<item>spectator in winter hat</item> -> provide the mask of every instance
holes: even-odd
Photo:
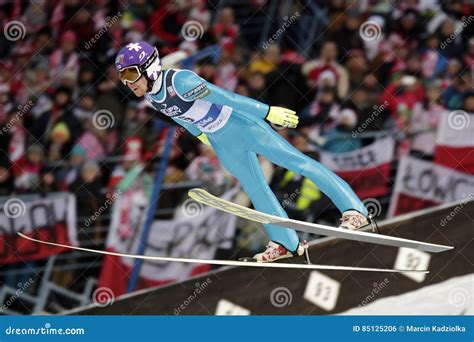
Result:
[[[78,79],[78,85],[81,89],[81,92],[85,92],[92,89],[93,88],[95,88],[95,84],[97,81],[96,71],[95,71],[94,67],[88,64],[83,64],[80,69]]]
[[[156,9],[151,15],[149,19],[149,27],[154,36],[165,45],[172,46],[178,46],[180,39],[180,32],[187,19],[185,14],[173,1],[169,1]]]
[[[219,14],[218,19],[214,26],[214,32],[215,36],[219,43],[223,44],[226,42],[230,41],[234,43],[239,34],[239,26],[235,23],[234,10],[230,7],[224,7]]]
[[[94,126],[95,125],[88,121],[86,123],[86,128],[83,134],[78,138],[77,144],[83,147],[86,154],[86,158],[89,160],[97,160],[106,157],[106,151],[105,147],[107,135],[105,134],[107,133],[105,129],[100,129]]]
[[[307,108],[303,112],[300,121],[300,127],[311,126],[311,129],[316,128],[323,130],[334,126],[334,123],[339,114],[340,110],[337,98],[335,87],[328,87],[326,86],[319,89],[313,100]]]
[[[46,0],[31,0],[22,17],[22,22],[27,29],[29,34],[35,33],[45,26],[47,25],[48,15],[48,7],[47,9],[48,4]]]
[[[15,180],[14,184],[17,191],[21,192],[25,192],[32,191],[38,183],[40,171],[44,161],[44,150],[41,146],[36,144],[31,146],[27,149],[25,158],[20,159],[13,165],[13,169],[15,174]]]
[[[330,36],[330,40],[338,42],[338,46],[340,50],[344,52],[349,51],[353,49],[363,49],[364,45],[359,30],[361,23],[361,19],[362,17],[358,10],[351,10],[346,12],[346,19],[342,24],[341,28],[333,32]],[[345,60],[346,54],[342,52],[341,61],[344,62]]]
[[[252,75],[251,76],[248,81],[248,85],[251,97],[257,99],[261,101],[265,101],[265,98],[266,80],[263,74],[259,72],[257,72]]]
[[[419,12],[415,9],[406,9],[401,15],[399,19],[395,22],[395,26],[394,31],[412,48],[416,48],[420,46],[421,36],[424,30],[423,24],[424,22],[420,17]]]
[[[307,62],[302,65],[302,73],[307,77],[308,87],[314,88],[317,84],[321,73],[328,70],[333,72],[335,74],[337,82],[337,94],[339,98],[343,98],[347,95],[349,87],[349,77],[346,69],[337,62],[338,51],[336,42],[330,41],[326,41],[322,46],[319,58]]]
[[[43,96],[41,102],[42,111],[36,111],[38,108],[32,107],[35,114],[31,119],[32,121],[30,132],[36,140],[46,144],[49,133],[56,123],[60,121],[64,122],[70,125],[69,131],[72,132],[77,128],[77,122],[70,112],[70,107],[72,92],[70,88],[64,87],[58,87],[55,92],[52,104],[48,99]]]
[[[49,27],[44,27],[36,33],[34,39],[31,43],[33,48],[35,52],[34,56],[32,57],[32,61],[37,62],[48,60],[49,56],[53,50],[56,46],[56,41],[51,38],[53,34]]]
[[[140,118],[140,110],[137,101],[129,101],[127,105],[124,116],[124,122],[121,131],[120,136],[123,142],[132,137],[137,137],[143,140],[147,139],[147,127],[145,124],[144,118]]]
[[[80,99],[78,103],[72,111],[75,117],[80,121],[91,120],[95,111],[95,93],[88,91],[90,92],[83,93],[80,97]]]
[[[378,100],[383,89],[383,86],[379,81],[376,75],[373,73],[368,72],[365,77],[363,81],[363,86],[368,92],[369,98],[369,102],[373,105],[377,104]]]
[[[261,72],[262,74],[266,74],[276,69],[279,64],[281,60],[281,56],[280,47],[276,44],[270,44],[254,59],[252,61],[249,67],[249,71],[252,73],[257,72]]]
[[[457,28],[456,22],[449,18],[447,18],[441,25],[437,33],[441,42],[440,47],[439,53],[444,57],[449,58],[459,56],[463,53],[462,35],[455,33]]]
[[[374,99],[370,97],[371,93],[363,87],[360,87],[353,90],[351,94],[350,100],[348,105],[357,115],[357,121],[363,123],[364,123],[364,131],[378,131],[384,129],[384,122],[386,118],[383,111],[384,106],[377,106],[377,103],[373,100],[377,100],[377,98]]]
[[[366,72],[368,70],[368,66],[366,58],[363,50],[357,50],[355,49],[348,52],[345,65],[347,69],[350,81],[351,87],[352,88],[359,86],[362,82]]]
[[[46,60],[42,60],[36,64],[31,73],[29,78],[27,78],[28,87],[27,88],[28,93],[28,97],[34,97],[38,96],[42,93],[47,90],[50,85],[50,74],[49,65]]]
[[[101,189],[100,168],[97,162],[89,160],[83,164],[80,173],[80,175],[70,187],[70,191],[75,194],[77,201],[77,217],[90,217],[96,213],[103,202],[103,197],[101,193]],[[94,221],[88,223],[93,227],[101,228],[101,221],[102,217],[100,214]],[[99,235],[99,230],[97,229],[92,236],[96,242]],[[88,243],[91,243],[88,238]],[[82,221],[80,224],[84,224]]]
[[[426,38],[425,45],[426,48],[422,55],[422,74],[425,78],[430,79],[441,73],[444,69],[447,61],[446,58],[442,57],[438,52],[440,43],[438,35],[433,34]]]
[[[51,161],[61,161],[66,155],[68,151],[68,147],[67,143],[71,140],[71,134],[67,125],[63,122],[58,122],[53,128],[50,133],[49,138],[51,142],[48,149],[49,151],[48,159]]]
[[[449,109],[453,110],[462,108],[466,96],[472,89],[471,82],[471,75],[466,72],[455,76],[450,86],[445,89],[442,96],[444,105]]]
[[[46,195],[47,193],[59,191],[60,190],[57,182],[55,172],[55,168],[50,166],[43,166],[41,169],[39,177],[39,182],[35,188],[34,191]]]
[[[72,149],[69,157],[68,164],[68,168],[65,175],[63,180],[62,185],[63,190],[67,190],[78,178],[82,167],[86,159],[86,153],[84,148],[80,145],[75,145]]]
[[[49,61],[51,69],[51,75],[52,79],[56,81],[55,83],[59,83],[58,79],[64,72],[69,71],[77,76],[79,69],[79,61],[78,56],[75,51],[77,40],[77,36],[75,32],[71,31],[66,31],[61,35],[60,42],[60,47],[55,50],[49,57]]]
[[[325,141],[324,145],[321,148],[325,151],[333,153],[340,153],[349,152],[360,148],[362,144],[359,138],[348,137],[349,134],[356,125],[357,123],[357,115],[353,110],[346,108],[341,111],[339,117],[337,126],[322,132],[322,137]]]
[[[54,126],[50,133],[50,139],[57,143],[62,144],[66,143],[71,137],[71,135],[67,125],[63,122],[60,122]]]
[[[441,101],[441,94],[442,86],[440,81],[434,81],[427,84],[426,89],[426,95],[422,103],[415,105],[413,109],[413,113],[409,128],[409,132],[411,135],[411,152],[419,152],[423,156],[432,156],[436,145],[436,135],[438,128],[438,124],[442,115],[446,110]]]

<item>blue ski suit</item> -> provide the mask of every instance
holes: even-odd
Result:
[[[145,95],[146,99],[159,112],[171,118],[194,135],[206,134],[221,164],[233,175],[237,178],[256,209],[262,212],[283,217],[287,215],[265,180],[257,158],[257,154],[263,156],[273,163],[310,179],[329,197],[341,212],[351,209],[359,210],[364,216],[368,214],[366,208],[346,182],[321,164],[300,152],[272,129],[265,119],[269,110],[269,106],[253,99],[230,92],[208,82],[189,70],[168,69],[163,72],[162,80],[156,81],[151,90]],[[296,251],[299,241],[296,233],[293,229],[283,228],[268,224],[265,228],[270,240],[280,244],[290,251]]]

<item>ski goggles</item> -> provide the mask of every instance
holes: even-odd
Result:
[[[118,71],[120,79],[125,86],[128,83],[133,83],[137,81],[142,75],[148,67],[158,59],[159,63],[159,57],[158,50],[155,48],[149,59],[141,66],[136,65],[132,65],[119,70]]]
[[[121,69],[118,71],[119,77],[123,84],[126,85],[128,81],[128,83],[133,83],[137,81],[142,75],[142,74],[138,66],[134,65],[136,66],[131,66]]]

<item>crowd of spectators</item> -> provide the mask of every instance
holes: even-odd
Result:
[[[248,16],[237,20],[239,7],[232,1],[218,7],[214,1],[157,1],[135,0],[125,3],[108,0],[82,1],[75,0],[0,1],[0,21],[5,28],[13,23],[20,23],[20,38],[8,36],[6,28],[0,39],[0,195],[74,191],[83,203],[90,203],[79,208],[92,211],[96,205],[89,204],[105,195],[101,190],[116,185],[115,178],[133,167],[133,158],[147,163],[162,152],[163,134],[157,136],[155,118],[141,100],[135,98],[120,82],[113,63],[118,49],[131,41],[146,40],[157,46],[162,57],[179,50],[190,56],[204,48],[217,45],[221,48],[219,58],[197,61],[193,70],[209,81],[229,90],[269,103],[297,110],[301,124],[297,130],[278,130],[281,134],[304,152],[316,156],[319,149],[340,154],[360,147],[367,142],[350,134],[361,122],[368,123],[363,131],[397,131],[399,139],[399,153],[417,153],[424,158],[431,158],[439,116],[446,111],[459,110],[474,113],[473,75],[474,65],[473,6],[460,0],[436,1],[407,0],[401,1],[355,1],[349,0],[313,1],[327,18],[327,23],[308,51],[302,51],[284,34],[277,43],[255,45],[245,32]],[[178,131],[166,181],[207,180],[220,184],[227,179],[211,150],[200,146],[186,133]],[[264,14],[271,1],[247,0],[244,6],[248,13],[271,20]],[[298,13],[299,18],[311,16],[309,1],[294,1],[290,14]],[[191,21],[199,22],[198,39],[188,39],[181,28]],[[99,127],[93,116],[99,111],[112,113],[108,127]],[[287,34],[294,37],[302,29],[297,20],[288,25]],[[138,148],[128,154],[130,139],[140,142]],[[129,156],[117,164],[110,162],[111,157]],[[278,30],[283,23],[274,17],[273,30]],[[369,22],[375,32],[360,30]],[[286,177],[284,173],[276,172],[274,176]],[[279,178],[271,183],[278,188]]]

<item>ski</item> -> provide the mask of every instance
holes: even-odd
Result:
[[[450,250],[454,247],[435,244],[391,236],[378,234],[362,231],[355,231],[318,224],[311,223],[285,218],[263,213],[256,210],[250,209],[215,196],[203,189],[196,188],[189,191],[188,195],[197,202],[210,206],[222,211],[256,222],[264,224],[274,224],[278,226],[315,234],[371,243],[399,247],[403,247],[421,250],[427,252],[432,252],[436,253]]]
[[[46,241],[40,240],[30,237],[18,232],[18,235],[23,238],[37,243],[80,251],[98,254],[132,258],[136,259],[151,260],[174,262],[209,264],[227,266],[241,266],[252,267],[281,268],[296,269],[319,270],[355,271],[379,272],[394,273],[416,272],[417,273],[430,273],[426,270],[403,270],[393,269],[371,268],[344,266],[323,265],[309,264],[275,263],[263,263],[248,261],[220,260],[206,259],[183,258],[177,257],[151,256],[119,253],[80,247],[67,245]]]

